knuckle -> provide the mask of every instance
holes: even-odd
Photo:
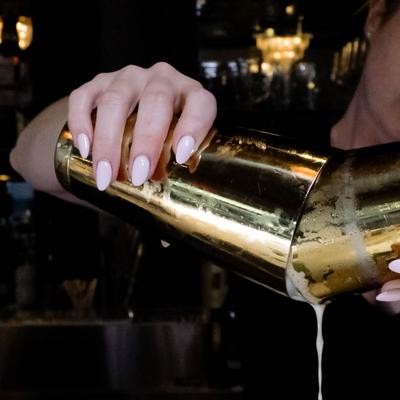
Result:
[[[213,113],[215,117],[215,115],[217,111],[217,102],[216,98],[212,93],[208,92],[207,93],[206,100],[208,104],[212,107],[212,109]]]
[[[194,86],[190,91],[190,95],[192,95],[200,98],[208,102],[214,102],[215,100],[215,96],[209,91],[200,85],[201,86]]]
[[[119,73],[122,77],[130,78],[132,76],[137,76],[138,74],[142,74],[144,71],[145,70],[141,67],[134,65],[127,65],[120,70]]]
[[[147,91],[146,96],[147,101],[155,105],[164,105],[172,103],[173,99],[172,93],[167,90],[163,88],[159,87],[160,88],[153,88]]]
[[[162,75],[169,75],[175,72],[176,70],[169,64],[165,62],[158,62],[156,63],[150,67],[151,70]]]
[[[125,105],[127,101],[127,98],[125,94],[120,90],[116,90],[110,89],[105,92],[100,96],[98,104],[109,105],[117,105],[115,106]]]
[[[80,87],[75,89],[71,92],[69,96],[69,100],[70,102],[74,102],[76,101],[87,94],[88,92],[87,88],[84,85]]]
[[[107,79],[110,74],[111,73],[100,73],[96,75],[92,80],[92,82],[96,82],[101,81],[105,79]]]
[[[216,98],[212,93],[201,86],[200,87],[196,87],[192,88],[188,95],[191,97],[197,99],[197,103],[205,105],[207,105],[207,109],[211,115],[215,116],[215,115],[217,111],[217,102]]]

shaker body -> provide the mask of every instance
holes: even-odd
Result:
[[[64,126],[58,141],[55,157],[55,168],[60,183],[70,192],[121,218],[170,241],[176,238],[195,247],[217,261],[221,261],[227,266],[243,276],[282,294],[287,294],[286,281],[286,270],[291,243],[304,200],[328,157],[326,153],[317,153],[300,149],[288,140],[276,135],[248,129],[235,129],[223,131],[212,130],[196,154],[184,165],[177,164],[170,155],[170,148],[165,148],[161,160],[162,165],[157,166],[157,179],[152,179],[140,187],[134,187],[127,177],[128,140],[124,140],[119,178],[104,192],[98,192],[94,178],[91,159],[84,160],[74,147],[68,127]],[[126,135],[131,135],[133,122],[132,116],[127,125]]]
[[[388,269],[388,263],[400,255],[400,144],[385,145],[351,151],[306,150],[290,139],[251,129],[213,130],[185,166],[174,162],[168,140],[154,178],[140,187],[134,187],[128,179],[127,168],[130,136],[135,115],[128,120],[123,143],[121,168],[118,179],[104,192],[97,191],[91,159],[83,159],[73,145],[72,136],[66,125],[61,132],[55,153],[55,168],[59,180],[66,190],[125,220],[168,240],[178,239],[195,247],[243,276],[280,293],[315,304],[327,301],[342,293],[360,293],[380,286],[397,275]]]

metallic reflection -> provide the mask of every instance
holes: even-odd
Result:
[[[400,231],[400,163],[398,155],[400,148],[399,144],[391,144],[342,153],[337,153],[326,165],[306,201],[304,211],[293,242],[293,257],[292,264],[288,269],[288,273],[297,286],[310,302],[321,302],[344,292],[353,292],[357,293],[380,287],[385,281],[398,278],[398,274],[391,272],[388,268],[388,263],[399,257]]]
[[[133,187],[123,174],[104,192],[99,192],[94,181],[91,161],[82,159],[73,145],[67,126],[58,140],[55,162],[58,178],[66,189],[106,210],[146,229],[157,228],[195,246],[216,259],[220,260],[240,274],[278,292],[314,303],[324,302],[341,293],[360,292],[379,287],[388,280],[397,276],[387,268],[389,262],[400,257],[400,144],[392,144],[346,152],[337,151],[329,157],[322,152],[308,151],[289,145],[288,140],[263,132],[242,129],[235,132],[213,131],[186,166],[179,165],[171,160],[169,147],[161,158],[166,163],[157,167],[159,179],[148,182],[141,187]],[[124,139],[122,171],[126,171],[129,139]],[[132,119],[127,125],[126,136],[132,132]]]
[[[199,152],[195,154],[186,166],[178,165],[168,157],[162,157],[169,165],[156,167],[166,172],[160,179],[147,182],[141,187],[134,187],[125,177],[115,182],[104,192],[99,192],[96,188],[91,161],[82,159],[73,145],[68,127],[64,128],[57,145],[56,166],[58,177],[63,186],[76,195],[89,201],[108,211],[144,228],[152,229],[156,226],[165,232],[195,246],[213,257],[225,262],[237,272],[276,291],[286,294],[285,272],[292,239],[303,202],[321,168],[328,158],[322,154],[314,155],[310,152],[282,144],[282,138],[263,132],[242,129],[235,132],[212,132]],[[129,152],[125,148],[121,170],[125,170]],[[132,132],[132,120],[126,130],[126,136]],[[130,142],[125,138],[125,147]]]

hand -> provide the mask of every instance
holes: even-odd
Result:
[[[172,146],[177,163],[185,163],[202,142],[210,129],[216,116],[216,101],[213,95],[202,87],[200,83],[182,74],[166,63],[158,63],[147,69],[131,65],[115,72],[100,74],[71,93],[69,101],[68,123],[76,145],[85,159],[92,148],[92,157],[98,190],[105,190],[118,174],[121,152],[121,143],[126,120],[137,106],[138,110],[129,160],[129,172],[133,185],[139,186],[152,176],[160,156],[174,114],[181,114],[173,133]],[[91,121],[91,111],[97,107],[96,123],[94,130]]]

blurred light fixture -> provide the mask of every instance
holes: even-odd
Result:
[[[18,36],[18,44],[21,50],[26,50],[30,45],[32,41],[33,37],[33,34],[32,17],[20,16],[16,24],[16,28]]]
[[[33,30],[32,19],[31,17],[23,16],[18,17],[18,19],[15,25],[15,32],[5,32],[5,21],[3,16],[0,16],[0,45],[4,41],[10,40],[14,40],[14,35],[18,40],[18,45],[21,50],[25,50],[31,45],[33,37]]]
[[[294,15],[295,11],[295,6],[292,4],[290,4],[286,6],[285,10],[286,14],[290,16]]]
[[[312,35],[308,33],[303,33],[302,29],[301,18],[297,27],[296,35],[276,35],[273,28],[268,28],[262,33],[255,34],[256,42],[256,47],[261,51],[263,63],[271,64],[273,66],[280,69],[284,72],[289,72],[293,64],[303,58],[305,51],[309,46]]]
[[[0,182],[6,182],[10,180],[11,178],[11,176],[4,174],[0,174]]]
[[[348,42],[338,51],[334,52],[331,74],[330,79],[338,84],[344,84],[348,79],[358,75],[360,72],[364,64],[368,45],[365,38],[356,37],[353,41]]]
[[[3,23],[3,19],[0,15],[0,45],[2,42],[3,33],[4,21]]]

